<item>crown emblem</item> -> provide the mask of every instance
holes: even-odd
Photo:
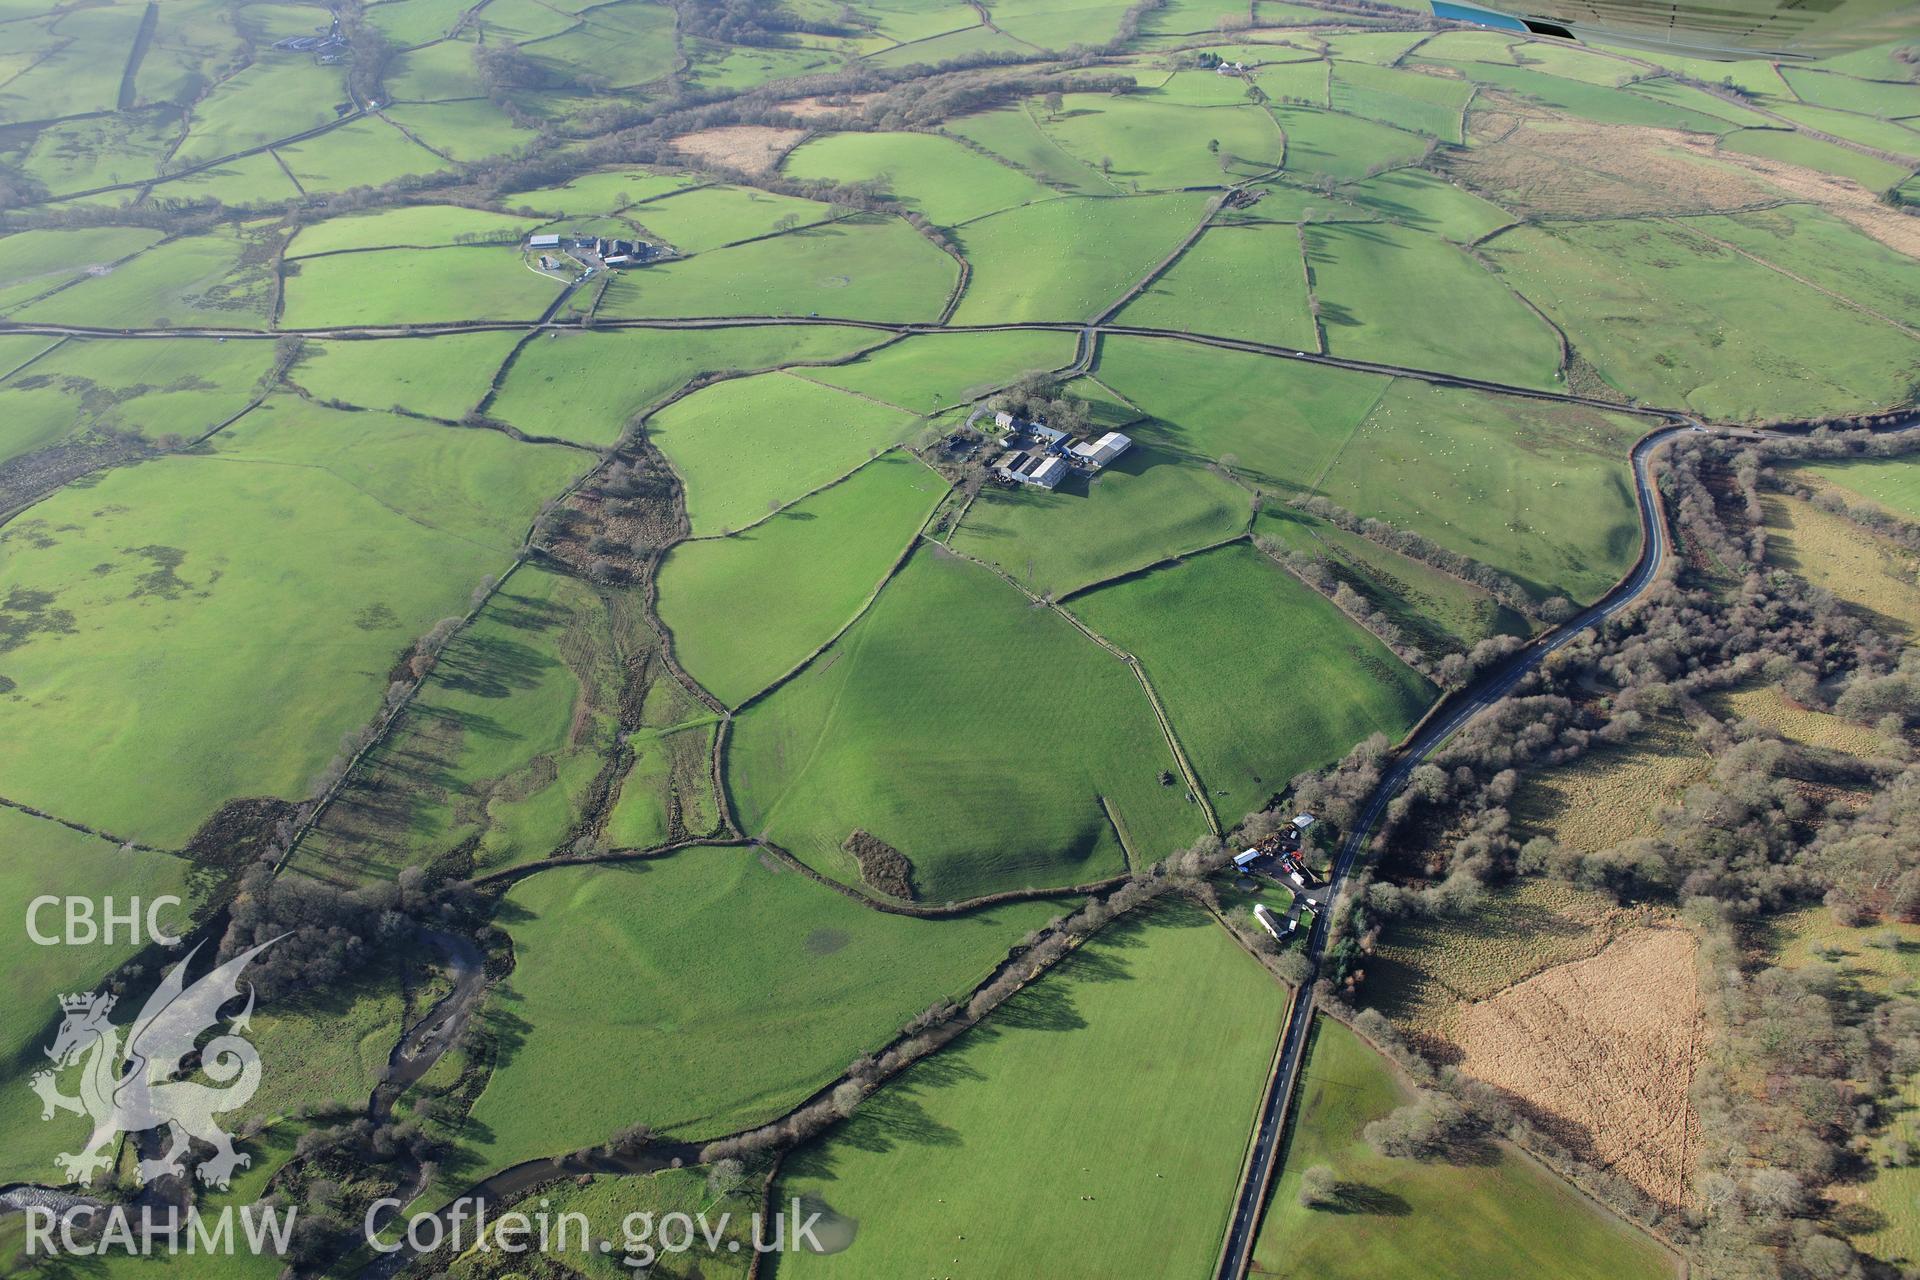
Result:
[[[60,1003],[63,1011],[69,1013],[83,1013],[93,1011],[96,1007],[103,1013],[110,1011],[116,998],[111,995],[98,995],[88,992],[60,995]]]

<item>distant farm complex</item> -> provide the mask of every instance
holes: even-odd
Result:
[[[1029,422],[1005,411],[996,414],[994,426],[1004,434],[1001,440],[1003,451],[992,464],[991,475],[1002,483],[1054,490],[1071,474],[1093,475],[1127,452],[1133,440],[1118,431],[1108,431],[1094,440],[1076,440],[1065,432],[1038,422]]]

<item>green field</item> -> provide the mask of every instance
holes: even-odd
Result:
[[[1640,533],[1626,456],[1647,425],[1641,421],[1577,407],[1487,396],[1402,379],[1393,382],[1326,474],[1319,491],[1342,507],[1416,532],[1511,576],[1537,598],[1560,594],[1582,602],[1596,598],[1631,566],[1639,551]]]
[[[880,181],[897,197],[938,224],[953,225],[1011,207],[1053,197],[1055,193],[1037,181],[949,139],[919,133],[847,133],[826,136],[810,141],[787,156],[782,171],[797,178],[830,178],[842,181]]]
[[[272,359],[271,343],[239,342],[213,347],[186,339],[115,340],[70,338],[49,351],[50,339],[34,339],[46,353],[0,381],[0,460],[87,432],[105,430],[137,434],[152,442],[174,436],[194,438],[243,410]]]
[[[1912,170],[1866,154],[1794,132],[1777,129],[1745,129],[1730,134],[1721,142],[1724,148],[1742,153],[1783,161],[1847,178],[1876,193],[1898,186]]]
[[[539,500],[582,467],[572,452],[517,444],[493,432],[463,431],[374,414],[334,414],[293,401],[256,411],[222,436],[216,455],[173,457],[107,473],[91,489],[64,489],[0,532],[0,615],[14,639],[3,664],[14,691],[0,707],[0,795],[156,843],[178,846],[222,803],[237,796],[299,795],[345,734],[373,715],[395,657],[438,618],[459,613],[476,582],[506,565]],[[91,761],[84,774],[66,766],[77,755]],[[220,717],[222,733],[204,732],[211,715]]]
[[[93,489],[61,491],[0,534],[0,591],[45,604],[6,619],[27,626],[27,639],[6,653],[5,672],[15,690],[1,709],[0,775],[8,797],[155,842],[178,845],[228,798],[265,794],[298,795],[347,733],[375,712],[390,663],[406,642],[459,605],[479,578],[504,566],[502,552],[410,522],[323,468],[251,465],[182,457],[109,473]],[[378,605],[393,621],[367,631],[355,623]],[[207,717],[218,714],[223,731],[206,734]],[[82,774],[68,763],[83,756],[90,764]]]
[[[874,343],[880,337],[867,330],[829,326],[761,327],[563,333],[530,340],[515,358],[488,412],[530,434],[605,446],[618,439],[632,418],[702,374],[764,370],[791,361],[835,359]]]
[[[626,610],[610,610],[584,582],[523,565],[453,642],[355,784],[302,845],[296,865],[309,874],[349,884],[387,876],[465,845],[477,869],[494,869],[543,857],[565,844],[584,814],[587,794],[617,733],[620,660],[635,646]]]
[[[1427,139],[1390,126],[1344,114],[1301,107],[1276,107],[1273,111],[1286,136],[1286,169],[1291,173],[1324,175],[1343,180],[1359,179],[1378,169],[1394,167],[1420,159],[1427,149]]]
[[[1414,368],[1467,371],[1491,381],[1549,390],[1559,390],[1560,346],[1555,334],[1496,278],[1451,242],[1400,227],[1375,224],[1314,225],[1305,231],[1307,255],[1328,347],[1334,355]]]
[[[327,220],[302,227],[287,243],[288,258],[350,250],[404,247],[419,248],[448,246],[481,239],[515,243],[538,226],[537,220],[457,206],[415,205]]]
[[[600,313],[609,317],[780,315],[817,315],[881,321],[930,321],[938,317],[954,286],[958,265],[899,219],[861,216],[620,274],[610,283]]]
[[[1095,169],[1066,150],[1040,129],[1037,119],[1045,110],[1036,103],[1030,103],[965,116],[948,123],[945,130],[975,143],[1051,188],[1074,194],[1109,194],[1112,188]]]
[[[515,248],[498,246],[461,246],[422,250],[376,249],[287,262],[282,324],[297,327],[337,327],[430,322],[462,319],[537,320],[561,293],[558,281],[526,268]]]
[[[159,231],[129,227],[96,227],[81,229],[26,230],[0,238],[0,307],[11,308],[141,252],[163,238]]]
[[[643,228],[651,239],[666,241],[684,253],[694,254],[773,234],[791,227],[811,227],[836,217],[832,207],[816,202],[741,187],[707,186],[655,198],[624,210],[624,216]]]
[[[1512,285],[1557,320],[1574,345],[1614,386],[1649,403],[1681,406],[1718,417],[1774,419],[1853,411],[1905,400],[1920,364],[1920,344],[1894,327],[1728,250],[1686,235],[1685,229],[1638,220],[1517,228],[1487,242],[1485,249]]]
[[[1072,364],[1076,342],[1073,334],[1039,331],[982,331],[917,336],[893,343],[846,364],[802,370],[802,376],[915,412],[932,413],[986,394],[1028,373],[1056,371]]]
[[[910,436],[916,421],[904,412],[786,373],[772,373],[722,382],[681,399],[647,420],[647,435],[664,452],[685,485],[687,511],[696,535],[711,535],[742,528],[783,505],[850,472],[874,454]]]
[[[662,621],[673,634],[676,655],[689,672],[725,704],[737,705],[792,668],[853,618],[909,543],[948,486],[935,472],[900,452],[890,450],[842,482],[728,538],[683,543],[670,554],[660,571],[658,607]],[[766,590],[769,583],[784,584],[777,593]]]
[[[860,1227],[849,1248],[833,1255],[782,1254],[776,1276],[889,1277],[949,1274],[1191,1276],[1211,1268],[1225,1228],[1241,1154],[1286,1004],[1285,993],[1206,916],[1186,904],[1170,904],[1105,932],[946,1051],[891,1082],[842,1126],[784,1162],[776,1193],[816,1202]]]
[[[1333,65],[1330,104],[1332,108],[1456,144],[1463,142],[1462,124],[1467,103],[1475,88],[1467,81],[1346,61]]]
[[[445,1169],[467,1179],[517,1161],[597,1144],[625,1124],[640,1122],[684,1138],[726,1133],[776,1116],[831,1079],[859,1054],[881,1047],[911,1017],[935,1001],[960,995],[997,965],[1007,949],[1058,909],[1049,903],[1021,904],[952,920],[922,921],[868,910],[745,849],[695,849],[661,859],[597,868],[549,870],[517,883],[502,902],[500,922],[514,937],[515,969],[479,1015],[502,1054]],[[779,1053],[744,1052],[769,1036]]]
[[[133,896],[145,903],[169,893],[183,900],[184,906],[162,909],[158,917],[164,928],[183,933],[191,912],[205,896],[189,887],[190,864],[161,853],[117,849],[112,842],[0,807],[0,844],[6,855],[0,866],[0,907],[12,922],[3,954],[11,979],[1,997],[0,1084],[17,1097],[27,1097],[27,1075],[48,1065],[42,1054],[61,1018],[58,993],[89,990],[139,949],[116,937],[114,945],[36,946],[26,931],[29,903],[50,891],[99,899],[111,894],[122,911]],[[69,1117],[70,1125],[42,1124],[38,1107],[30,1104],[0,1108],[0,1135],[7,1139],[0,1162],[0,1179],[58,1182],[60,1178],[52,1156],[84,1138],[83,1121]],[[45,935],[62,933],[61,908],[58,904],[40,911],[36,925]],[[47,873],[57,867],[57,883]]]
[[[1807,470],[1906,519],[1920,521],[1920,468],[1904,458],[1878,460],[1835,460],[1819,462],[1808,466]]]
[[[1120,199],[1061,199],[1011,210],[970,223],[955,234],[974,271],[954,321],[961,324],[1032,320],[1077,320],[1090,318],[1115,303],[1174,249],[1200,220],[1207,200],[1197,193]]]
[[[1162,275],[1116,317],[1118,323],[1213,334],[1314,351],[1320,346],[1308,304],[1306,279],[1297,230],[1281,224],[1210,228]]]
[[[456,421],[475,407],[487,391],[494,374],[521,338],[513,331],[442,335],[429,340],[411,339],[314,341],[307,346],[290,377],[316,398],[381,409],[398,408]]]
[[[1727,242],[1767,263],[1886,316],[1912,325],[1910,318],[1920,314],[1920,263],[1869,238],[1842,220],[1804,206],[1789,205],[1782,208],[1728,216],[1690,219],[1685,226],[1694,233]]]
[[[1174,728],[1218,811],[1231,816],[1259,808],[1295,774],[1333,761],[1375,731],[1397,741],[1424,711],[1437,692],[1325,599],[1245,544],[1208,552],[1075,598],[1068,607],[1096,631],[1135,655],[1166,706]]]
[[[1123,665],[1051,611],[1037,609],[986,570],[924,547],[855,626],[802,674],[738,717],[727,755],[729,782],[744,830],[767,836],[827,873],[855,882],[859,869],[840,845],[861,828],[906,854],[921,897],[935,902],[1000,890],[1090,881],[1123,871],[1128,847],[1145,863],[1183,846],[1205,829],[1179,788],[1158,781],[1174,765],[1139,684]]]
[[[1569,1280],[1665,1280],[1677,1271],[1677,1260],[1649,1236],[1605,1211],[1540,1165],[1506,1147],[1494,1147],[1488,1160],[1467,1164],[1382,1157],[1360,1135],[1367,1122],[1385,1115],[1410,1096],[1390,1065],[1346,1026],[1323,1017],[1316,1022],[1292,1123],[1283,1146],[1284,1170],[1276,1182],[1253,1254],[1258,1272],[1356,1278],[1406,1274],[1462,1280],[1485,1276],[1552,1276]],[[1343,1202],[1338,1209],[1306,1209],[1296,1200],[1301,1174],[1316,1164],[1332,1167]]]
[[[1255,536],[1273,539],[1289,550],[1326,558],[1336,577],[1354,588],[1401,629],[1410,643],[1431,659],[1468,648],[1492,635],[1508,633],[1525,637],[1532,630],[1525,620],[1481,589],[1426,564],[1288,506],[1270,504],[1261,510],[1254,527]]]
[[[1102,172],[1116,190],[1172,190],[1222,186],[1278,168],[1282,154],[1282,137],[1268,113],[1251,105],[1196,108],[1146,97],[1077,94],[1068,96],[1058,117],[1039,116],[1043,132],[1083,163]]]
[[[1388,380],[1375,375],[1320,368],[1280,359],[1211,349],[1174,341],[1126,337],[1103,338],[1094,370],[1098,377],[1156,419],[1155,445],[1198,463],[1229,461],[1237,475],[1270,493],[1310,491],[1385,390]]]
[[[1468,243],[1514,221],[1511,213],[1423,169],[1400,169],[1374,177],[1349,188],[1347,194],[1360,205],[1414,230],[1432,233],[1460,243]]]
[[[268,263],[276,233],[264,224],[252,223],[159,243],[103,274],[88,275],[40,300],[7,312],[9,320],[113,327],[205,324],[250,329],[266,328],[271,292],[271,274]]]

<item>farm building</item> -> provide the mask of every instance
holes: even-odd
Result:
[[[557,234],[538,234],[529,237],[528,244],[532,249],[559,248],[562,238]]]
[[[1037,423],[1026,426],[1027,433],[1034,437],[1044,448],[1063,445],[1069,438],[1066,432]]]
[[[1108,431],[1096,441],[1074,444],[1068,451],[1076,464],[1096,470],[1109,464],[1127,451],[1132,443],[1130,437],[1115,431]]]
[[[1031,454],[1021,451],[1011,451],[999,457],[994,466],[994,473],[1008,481],[1049,490],[1055,489],[1067,475],[1068,467],[1057,457]]]
[[[1233,861],[1234,866],[1239,869],[1245,869],[1262,856],[1260,849],[1247,849],[1234,856]]]

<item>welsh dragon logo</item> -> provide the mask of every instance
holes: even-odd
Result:
[[[188,987],[184,974],[198,947],[171,968],[125,1032],[108,1020],[116,997],[98,992],[60,996],[64,1020],[47,1054],[55,1066],[35,1073],[29,1084],[42,1101],[44,1121],[65,1110],[91,1118],[94,1126],[89,1141],[79,1152],[55,1157],[71,1181],[90,1185],[95,1172],[112,1164],[111,1148],[117,1135],[168,1128],[171,1146],[157,1158],[138,1161],[137,1175],[141,1183],[184,1172],[183,1160],[194,1138],[214,1148],[214,1156],[198,1166],[198,1178],[212,1188],[227,1189],[235,1170],[251,1163],[213,1117],[246,1105],[260,1085],[261,1065],[256,1048],[239,1034],[249,1027],[254,998],[248,983],[246,1008],[232,1018],[225,1032],[198,1046],[200,1035],[220,1022],[220,1006],[239,996],[239,974],[277,938],[236,956]],[[203,1074],[227,1087],[217,1088],[179,1077],[183,1061],[197,1049]],[[60,1092],[58,1075],[74,1065],[82,1067],[77,1097]]]

